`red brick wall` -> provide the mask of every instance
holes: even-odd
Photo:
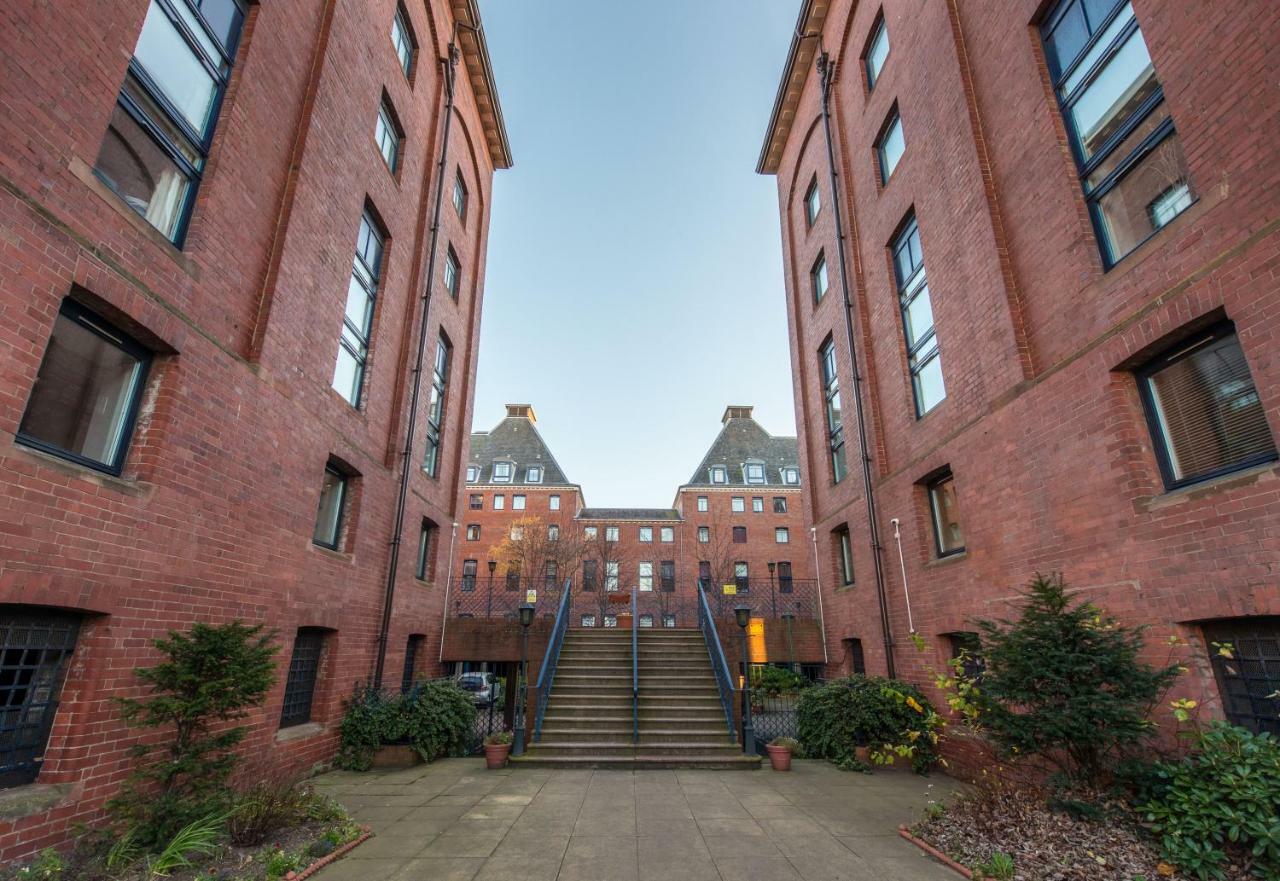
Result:
[[[1075,589],[1128,621],[1153,624],[1153,645],[1173,632],[1193,641],[1179,692],[1220,707],[1196,620],[1280,613],[1274,563],[1280,556],[1280,474],[1272,465],[1171,493],[1162,484],[1130,367],[1136,356],[1195,319],[1220,313],[1233,320],[1274,434],[1280,432],[1278,328],[1280,171],[1265,121],[1275,117],[1271,72],[1280,64],[1280,9],[1264,2],[1187,17],[1153,0],[1135,0],[1134,7],[1184,147],[1200,201],[1108,272],[1104,270],[1035,30],[1041,2],[883,0],[892,48],[879,82],[868,95],[859,57],[881,4],[836,2],[824,25],[824,43],[838,63],[833,106],[859,364],[862,370],[891,628],[899,674],[925,685],[947,655],[946,632],[969,628],[970,617],[1006,615],[1019,588],[1037,571],[1061,570]],[[810,70],[777,176],[794,382],[808,517],[818,530],[829,646],[860,637],[870,673],[885,671],[872,556],[859,471],[849,355],[844,328],[818,79]],[[887,245],[912,209],[919,223],[947,390],[947,399],[921,420],[914,418],[901,321]],[[836,340],[851,476],[832,486],[827,459],[817,350],[829,334]],[[922,478],[945,464],[956,474],[967,553],[936,561]],[[907,150],[887,186],[877,183],[873,144],[895,101],[902,116]],[[847,522],[853,534],[856,584],[837,590],[831,530]],[[913,624],[929,645],[922,655],[908,641],[908,608],[890,518],[899,518]],[[821,248],[832,269],[832,292],[815,308],[807,274]],[[824,207],[812,230],[804,222],[802,199],[816,173]],[[833,672],[848,672],[849,659],[833,652]]]
[[[280,673],[263,709],[251,716],[246,752],[264,766],[302,771],[331,758],[342,697],[372,670],[397,481],[394,456],[400,445],[429,231],[426,223],[442,118],[441,57],[453,23],[447,3],[406,4],[421,49],[412,86],[402,75],[388,37],[394,0],[356,5],[325,0],[252,5],[185,246],[180,251],[159,238],[92,177],[93,164],[148,5],[135,0],[61,6],[18,0],[0,14],[0,249],[0,602],[73,608],[87,615],[39,780],[73,785],[69,799],[54,811],[0,824],[0,859],[14,859],[65,839],[73,823],[93,822],[130,767],[127,751],[135,736],[119,722],[112,697],[140,694],[132,669],[157,660],[148,640],[196,621],[263,621],[280,632]],[[468,441],[492,171],[468,77],[462,68],[446,181],[461,166],[472,198],[465,228],[446,203],[441,247],[450,241],[463,264],[463,293],[458,304],[439,293],[431,306],[429,359],[441,326],[454,343],[442,466],[433,480],[414,468],[387,663],[388,679],[398,681],[408,634],[421,633],[438,646],[443,586],[411,577],[421,517],[440,524],[436,569],[444,571]],[[122,478],[108,477],[30,450],[13,442],[60,304],[73,290],[171,353],[156,357]],[[377,302],[364,405],[356,412],[330,388],[357,227],[367,199],[390,232]],[[301,625],[331,629],[310,736],[277,743],[277,726],[293,634]],[[361,475],[340,554],[310,542],[323,469],[330,455],[351,464]],[[374,117],[385,87],[407,134],[399,175],[390,176],[373,142]],[[412,457],[421,463],[425,422],[420,417]]]

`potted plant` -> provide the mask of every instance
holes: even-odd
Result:
[[[501,731],[487,735],[484,740],[484,749],[487,769],[502,769],[505,765],[514,740],[511,731]]]
[[[778,771],[790,771],[792,752],[799,747],[799,743],[794,738],[786,737],[777,737],[767,744],[766,748],[773,770]]]

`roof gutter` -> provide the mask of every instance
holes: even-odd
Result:
[[[831,0],[803,0],[793,34],[756,169],[759,174],[773,174],[777,172],[783,147],[789,135],[799,97],[808,76],[813,55],[812,35],[821,31]]]
[[[477,0],[451,0],[455,20],[467,23],[457,36],[483,125],[491,161],[496,169],[512,168],[513,159],[499,99],[491,61]]]

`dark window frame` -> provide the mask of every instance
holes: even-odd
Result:
[[[469,193],[461,167],[456,167],[454,186],[451,195],[451,202],[460,221],[465,227],[469,203]]]
[[[934,551],[936,558],[940,559],[965,553],[968,545],[962,544],[955,548],[943,550],[942,528],[940,513],[935,494],[942,486],[948,483],[955,484],[955,477],[950,468],[945,468],[928,478],[924,485],[929,508],[930,518],[934,540]]]
[[[830,273],[825,256],[825,250],[820,250],[809,272],[814,305],[819,305],[830,290]],[[819,286],[820,279],[826,283],[820,291]]]
[[[888,137],[895,124],[901,129],[903,124],[901,115],[896,101],[891,108],[874,141],[874,145],[877,161],[877,168],[879,183],[882,188],[887,185],[905,153],[906,146],[904,130],[902,135],[903,150],[893,168],[887,168],[886,161],[885,145]]]
[[[278,728],[283,729],[311,723],[313,714],[315,695],[320,678],[327,631],[319,628],[309,628],[303,627],[296,632],[286,676],[285,690]]]
[[[438,533],[438,527],[428,518],[424,517],[420,525],[419,540],[415,569],[415,577],[420,580],[426,581],[430,572],[430,553],[432,549],[433,540]]]
[[[1224,715],[1230,722],[1255,732],[1267,731],[1280,737],[1280,699],[1266,697],[1280,689],[1280,616],[1263,615],[1203,621],[1201,628],[1219,690]],[[1263,644],[1275,641],[1277,654],[1264,653]],[[1230,659],[1222,654],[1216,644],[1231,644]],[[1251,682],[1261,683],[1257,694],[1250,687]],[[1241,646],[1242,642],[1256,643],[1253,650]]]
[[[416,662],[419,650],[425,640],[425,636],[421,634],[411,634],[407,639],[404,667],[402,675],[401,692],[408,692],[412,689],[416,668]]]
[[[866,676],[866,671],[865,654],[861,639],[856,637],[849,637],[842,640],[845,646],[846,654],[850,654],[850,670],[852,674]]]
[[[832,403],[840,399],[839,380],[834,339],[829,336],[819,349],[819,359],[824,398],[824,420],[827,426],[828,461],[832,470],[832,484],[839,484],[848,474],[845,450],[843,407],[839,409],[840,417],[838,421],[833,418],[834,414]]]
[[[62,690],[76,648],[81,622],[80,616],[37,606],[0,606],[0,659],[5,662],[0,667],[0,705],[7,710],[0,718],[0,781],[0,790],[37,782],[56,718]]]
[[[732,544],[747,544],[747,528],[744,526],[732,526]]]
[[[375,126],[375,140],[378,145],[379,153],[392,176],[398,179],[400,174],[401,160],[405,138],[405,133],[389,96],[384,92],[379,104]],[[377,126],[379,122],[392,138],[391,149],[392,157],[388,159],[382,143],[377,138]]]
[[[806,223],[806,229],[812,228],[821,212],[821,198],[817,175],[815,174],[805,192],[803,200]]]
[[[332,462],[327,462],[324,470],[326,474],[332,474],[339,479],[339,495],[332,543],[317,538],[313,528],[312,544],[334,551],[341,551],[349,498],[353,477],[340,469]],[[317,522],[319,518],[319,509],[317,515]]]
[[[412,86],[416,70],[419,46],[413,29],[408,20],[407,12],[401,4],[397,3],[393,19],[391,37],[397,60],[397,65]],[[407,60],[400,55],[400,47],[395,44],[395,33],[397,26],[404,37],[407,49]]]
[[[872,52],[882,34],[887,40],[887,26],[882,9],[879,10],[871,28],[861,57],[867,92],[873,91],[883,71],[889,57],[889,52],[886,53],[878,69],[872,69]]]
[[[458,301],[460,297],[461,287],[461,264],[456,252],[451,244],[447,245],[442,280],[445,288],[453,300]]]
[[[847,525],[843,525],[832,531],[836,541],[837,564],[840,570],[837,574],[841,579],[841,587],[847,587],[855,584],[856,575],[854,567],[851,532]]]
[[[343,308],[343,325],[339,340],[339,358],[343,349],[355,360],[357,377],[354,390],[354,400],[348,398],[341,389],[334,389],[354,408],[359,410],[364,402],[368,365],[382,269],[387,257],[389,235],[367,203],[361,215],[352,267],[353,279],[363,288],[368,296],[367,312],[362,327],[356,327]],[[377,265],[370,265],[367,259],[368,248],[361,249],[361,240],[371,243],[377,241]],[[348,331],[354,339],[355,347],[347,338]],[[365,230],[369,233],[366,239]]]
[[[446,398],[451,368],[453,349],[451,342],[442,330],[437,340],[437,351],[433,362],[431,378],[431,387],[426,416],[426,439],[423,464],[423,471],[432,479],[438,478],[440,467],[440,452],[442,447],[443,423],[446,413]]]
[[[937,359],[941,372],[941,355],[931,294],[925,265],[921,235],[916,217],[913,211],[893,238],[890,245],[911,383],[915,417],[919,420],[939,406],[946,398],[945,375],[942,376],[942,396],[927,409],[923,407],[920,377],[931,363]],[[913,341],[910,337],[912,331],[908,316],[911,307],[920,296],[929,297],[931,322],[928,330]],[[911,262],[905,273],[902,258],[904,252],[910,262],[916,249],[920,251],[918,262]],[[911,247],[914,239],[917,248]]]

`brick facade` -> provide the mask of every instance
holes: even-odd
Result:
[[[1050,2],[805,1],[797,33],[817,33],[835,65],[830,107],[854,325],[896,673],[925,686],[950,654],[949,632],[973,630],[970,618],[1008,615],[1018,590],[1037,572],[1061,571],[1074,590],[1130,622],[1151,624],[1152,659],[1165,660],[1164,638],[1174,633],[1190,642],[1180,653],[1191,670],[1177,690],[1223,712],[1201,624],[1208,620],[1279,615],[1280,473],[1271,461],[1166,491],[1135,371],[1153,356],[1223,318],[1231,320],[1273,437],[1280,428],[1280,365],[1276,318],[1280,300],[1280,167],[1272,158],[1276,97],[1271,74],[1280,62],[1280,9],[1266,2],[1203,9],[1189,17],[1153,0],[1132,3],[1186,159],[1196,202],[1108,269],[1085,200],[1039,29],[1057,7]],[[805,472],[805,513],[817,530],[833,674],[852,669],[851,639],[859,639],[870,673],[887,668],[852,402],[854,379],[844,322],[816,38],[797,37],[793,45],[758,171],[777,175],[799,440]],[[946,392],[941,403],[917,419],[890,246],[912,214],[919,227]],[[828,338],[835,342],[850,470],[835,484],[829,462],[819,350]],[[955,476],[964,553],[938,556],[925,482],[945,467]],[[906,149],[886,184],[876,168],[876,140],[895,105],[903,123]],[[871,89],[864,52],[882,14],[892,47]],[[847,525],[852,534],[855,583],[839,587],[833,529]],[[832,290],[815,305],[808,276],[820,252],[828,259]],[[816,179],[822,207],[811,226],[805,218],[804,197]],[[922,655],[908,639],[908,615],[928,646]],[[901,533],[901,566],[892,520]]]
[[[149,7],[148,0],[53,5],[19,0],[0,14],[0,397],[0,613],[55,608],[79,615],[80,633],[39,771],[38,784],[67,784],[68,794],[51,810],[0,822],[0,860],[15,859],[65,840],[74,824],[93,822],[130,768],[132,733],[121,724],[112,697],[141,694],[132,669],[157,660],[149,640],[195,622],[262,621],[279,633],[278,679],[263,708],[251,715],[245,752],[257,770],[303,771],[332,757],[343,696],[371,673],[377,646],[411,375],[425,276],[445,103],[443,70],[455,19],[479,21],[471,0],[437,0],[401,6],[418,48],[410,77],[403,73],[389,35],[398,4],[309,0],[288,4],[250,4],[184,241],[177,248],[92,172]],[[427,419],[419,417],[387,661],[388,680],[398,683],[410,633],[439,643],[443,584],[414,579],[414,556],[423,517],[438,524],[432,570],[445,572],[468,444],[493,171],[511,164],[495,94],[475,83],[492,83],[482,32],[462,31],[439,248],[452,247],[462,271],[456,302],[436,280],[428,321],[428,368],[441,332],[453,344],[437,473],[421,470]],[[121,474],[115,477],[32,448],[17,438],[60,306],[70,297],[154,353]],[[361,406],[356,410],[331,387],[360,219],[367,210],[386,231]],[[303,626],[326,632],[310,726],[278,727],[294,634]],[[336,552],[311,542],[326,462],[339,463],[353,478]],[[397,173],[389,173],[374,141],[375,116],[383,99],[391,104],[404,134]],[[469,193],[465,219],[451,209],[448,196],[458,172]],[[420,652],[419,673],[432,672],[435,652]]]

